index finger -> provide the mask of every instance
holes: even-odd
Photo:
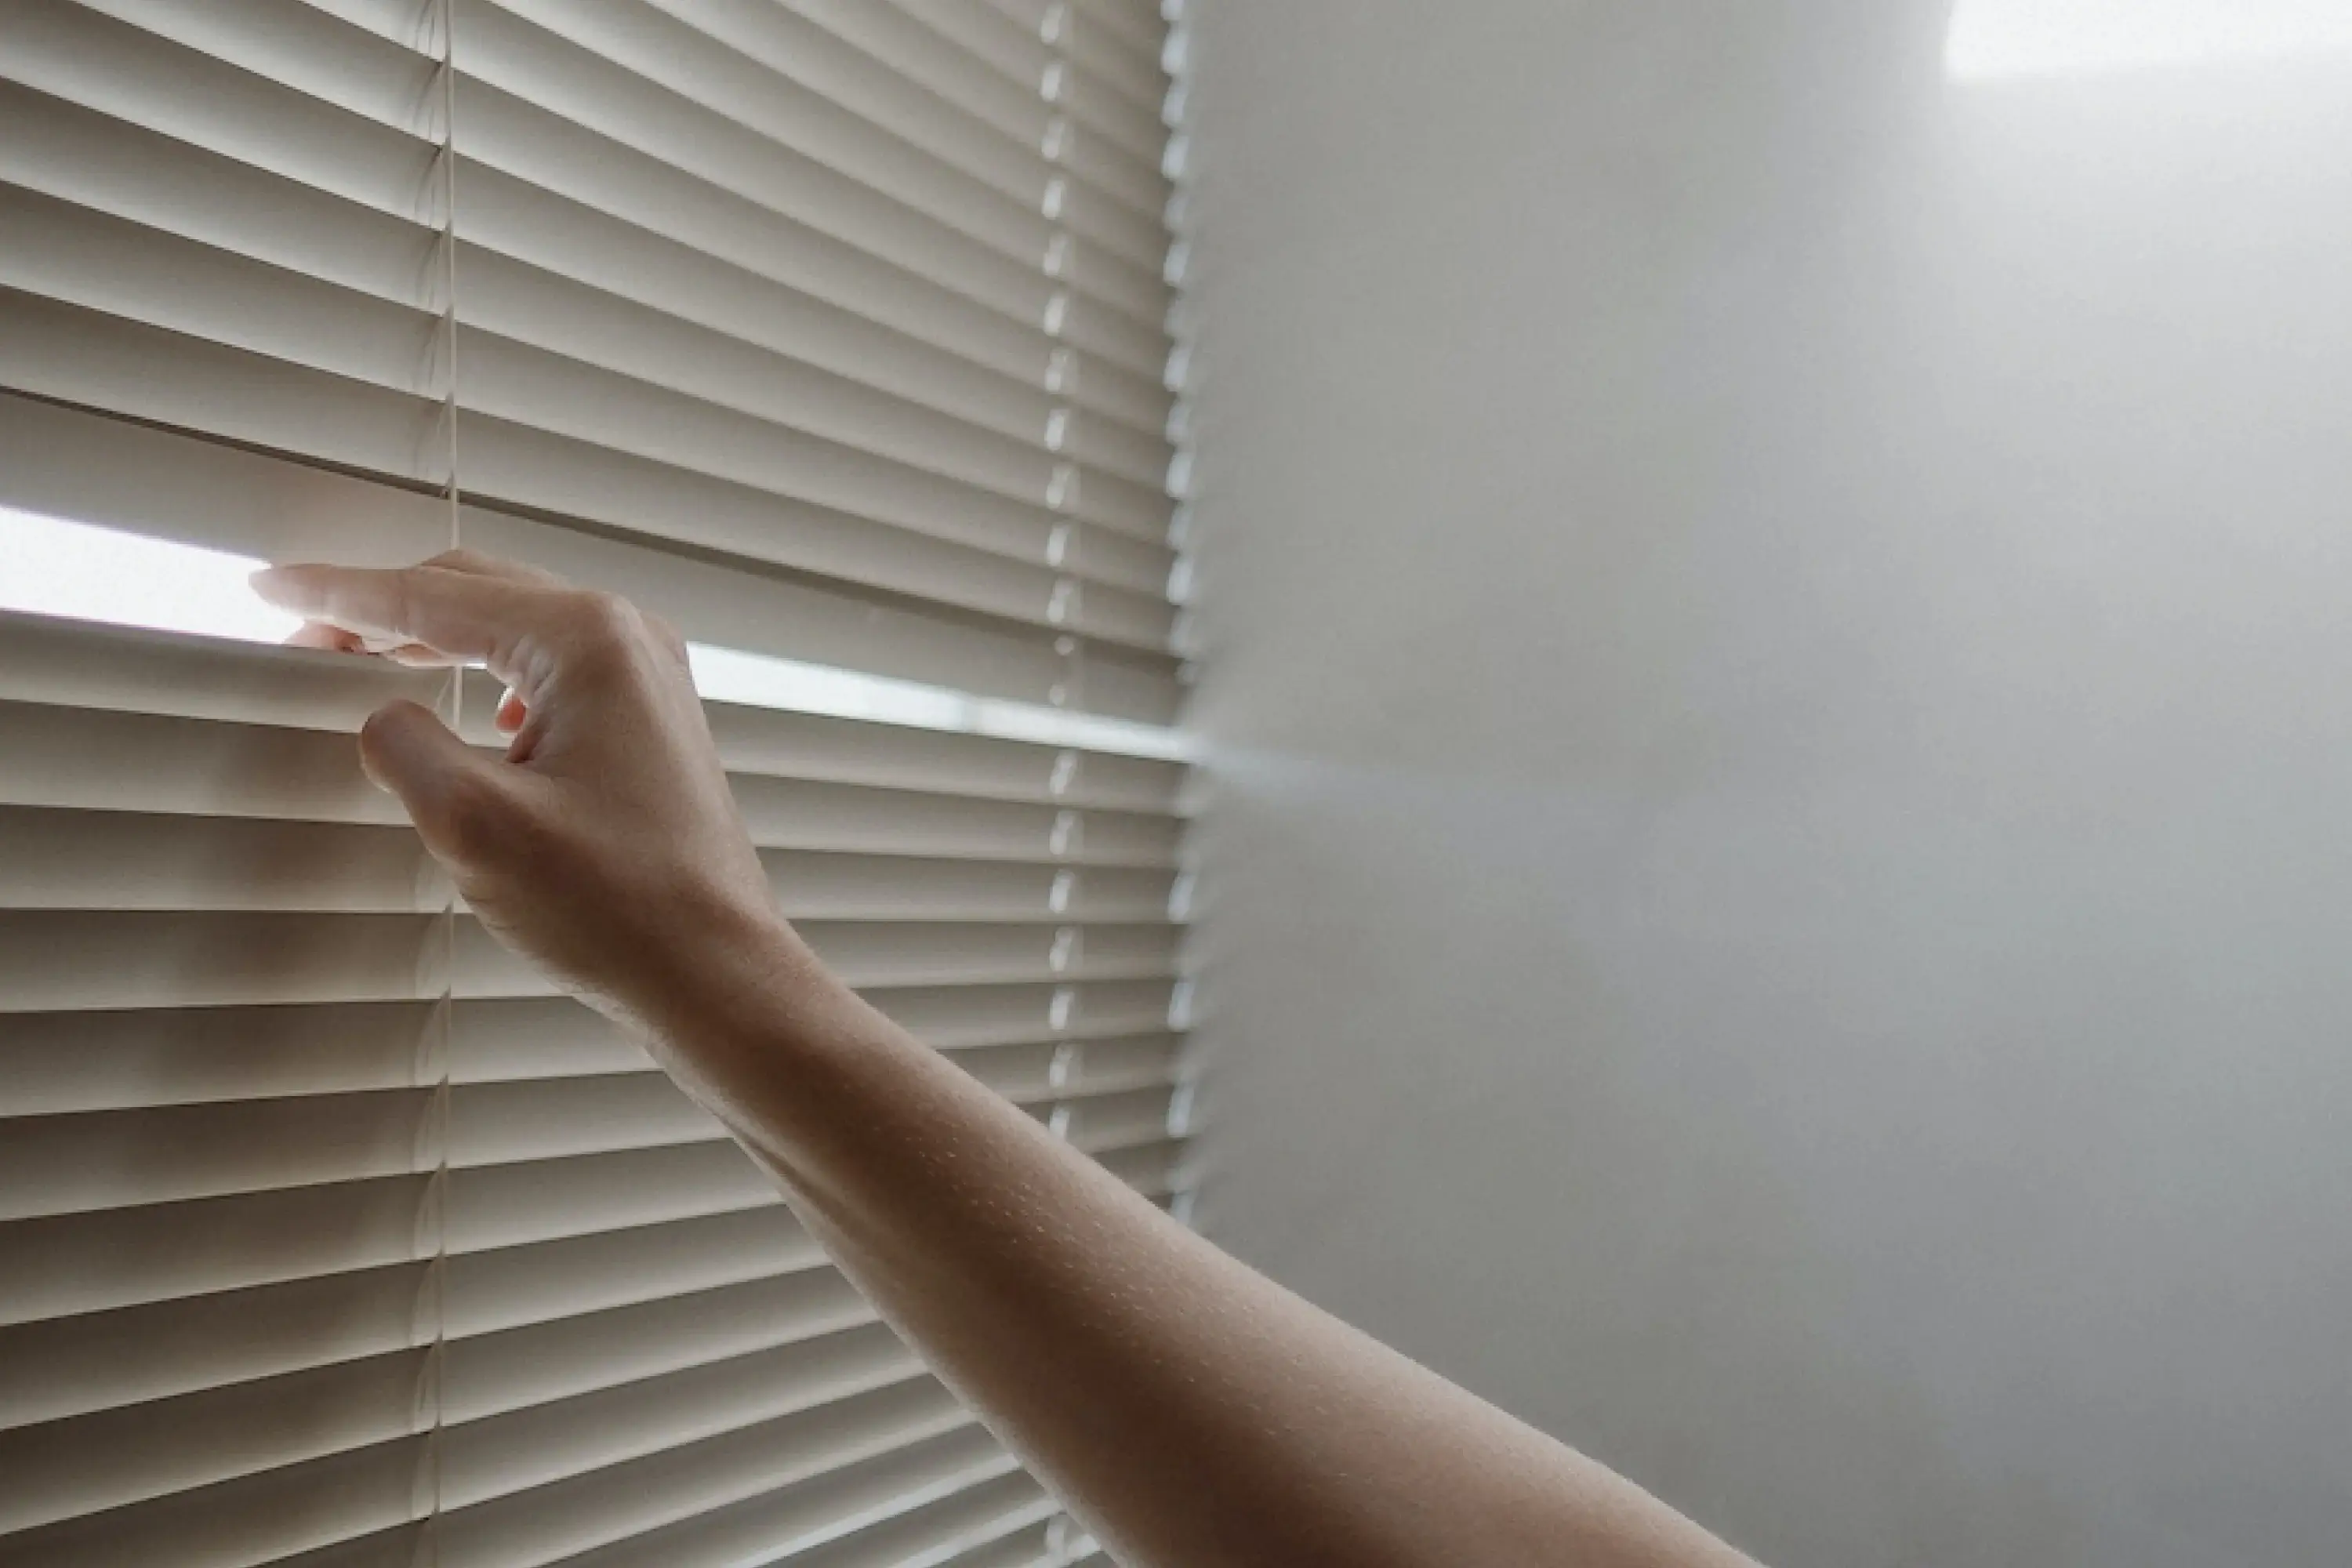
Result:
[[[552,595],[541,584],[426,564],[399,569],[352,568],[316,563],[264,568],[250,579],[255,591],[265,600],[299,616],[370,638],[418,645],[458,661],[479,662],[505,679],[516,679],[515,649],[551,614]]]

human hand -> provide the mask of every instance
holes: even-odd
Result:
[[[401,799],[421,836],[487,929],[594,1005],[652,1036],[657,1053],[730,958],[750,952],[770,968],[779,939],[797,951],[736,808],[676,632],[625,601],[512,563],[456,550],[410,568],[386,571],[310,564],[271,567],[253,578],[261,597],[306,619],[297,643],[383,655],[409,664],[482,664],[509,687],[496,722],[510,739],[503,760],[466,744],[425,707],[398,700],[373,713],[360,733],[361,759],[370,777]]]

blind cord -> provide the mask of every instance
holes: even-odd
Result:
[[[450,1144],[453,1133],[454,984],[457,941],[457,890],[450,880],[439,924],[442,987],[436,1006],[436,1068],[433,1119],[436,1131],[432,1184],[432,1256],[430,1267],[429,1427],[426,1436],[424,1486],[425,1562],[438,1568],[444,1490]],[[441,129],[444,394],[441,425],[444,436],[449,549],[462,544],[462,504],[458,464],[458,342],[455,37],[457,0],[441,0]],[[464,665],[450,668],[446,696],[446,719],[453,731],[462,734]]]

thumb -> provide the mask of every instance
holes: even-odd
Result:
[[[360,732],[360,757],[370,779],[399,798],[430,849],[446,858],[472,858],[499,830],[498,817],[508,800],[507,781],[500,776],[504,764],[470,748],[429,710],[405,700],[391,702],[370,716]]]

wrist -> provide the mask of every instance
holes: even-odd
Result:
[[[778,1073],[790,1073],[793,1058],[822,1033],[822,1021],[849,996],[774,907],[712,889],[697,889],[678,896],[667,911],[664,939],[638,957],[625,1004],[643,1029],[656,1058],[695,1097],[718,1110],[767,1091]]]

